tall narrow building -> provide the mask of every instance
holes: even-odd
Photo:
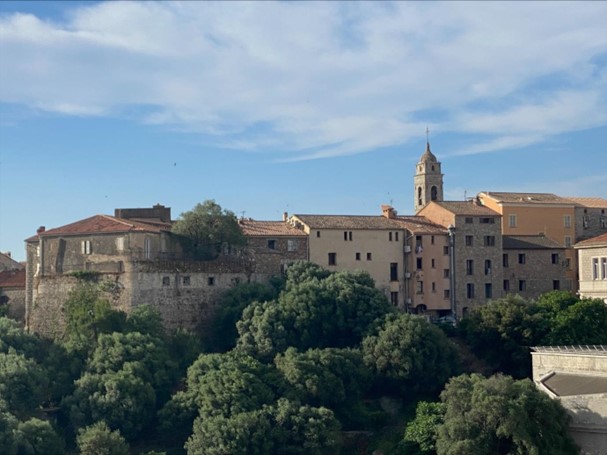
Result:
[[[431,152],[429,142],[427,142],[425,151],[422,155],[416,167],[416,173],[414,177],[414,207],[415,213],[419,212],[422,208],[432,201],[438,202],[443,201],[443,175],[441,172],[441,163],[437,161],[435,155]]]

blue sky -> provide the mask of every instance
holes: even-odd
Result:
[[[417,160],[424,150],[428,125],[432,150],[443,164],[446,199],[461,200],[480,191],[552,192],[564,196],[607,196],[607,2],[558,2],[392,2],[244,2],[0,2],[0,251],[10,251],[18,259],[24,259],[24,239],[35,233],[37,226],[56,227],[99,213],[112,214],[116,207],[144,207],[159,203],[172,207],[174,217],[206,199],[214,199],[224,207],[256,219],[280,219],[282,213],[379,214],[381,203],[391,203],[402,214],[413,213],[412,177]]]

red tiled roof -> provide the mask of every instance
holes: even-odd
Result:
[[[37,240],[39,236],[56,236],[71,235],[94,234],[118,233],[131,232],[158,232],[170,230],[170,224],[166,223],[161,224],[155,223],[145,223],[140,221],[128,220],[106,215],[96,215],[89,218],[56,228],[44,231],[26,240],[28,241]]]
[[[452,213],[456,215],[487,216],[500,216],[500,214],[486,207],[481,205],[477,205],[474,201],[434,201],[434,203],[446,209]]]
[[[607,246],[607,233],[602,234],[579,242],[575,244],[575,248],[585,247],[600,246]]]
[[[572,205],[571,201],[567,199],[551,193],[528,193],[506,192],[480,192],[479,196],[486,196],[500,203],[548,204],[557,204]]]
[[[402,223],[396,219],[390,219],[383,216],[367,216],[345,215],[300,215],[296,214],[295,217],[308,226],[313,229],[374,229],[378,230],[403,229]]]
[[[418,234],[437,234],[439,235],[448,233],[448,230],[444,227],[430,221],[422,216],[397,216],[396,220],[401,222],[404,227],[413,233]]]
[[[4,271],[0,272],[0,288],[25,288],[26,274],[24,269],[19,270],[12,270]]]
[[[591,208],[607,208],[607,200],[599,197],[567,197],[566,199],[584,207]]]
[[[261,221],[246,219],[240,219],[239,223],[244,235],[252,237],[257,236],[263,237],[272,236],[305,237],[306,235],[303,231],[298,229],[283,221]]]

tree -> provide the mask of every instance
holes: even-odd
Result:
[[[126,330],[129,332],[137,332],[157,338],[163,338],[165,334],[162,317],[158,310],[149,305],[143,305],[136,306],[128,316],[126,322]]]
[[[311,264],[301,264],[296,267],[307,279],[302,281],[300,275],[289,273],[285,289],[276,300],[262,303],[253,303],[244,310],[242,318],[237,325],[240,336],[237,347],[252,355],[265,360],[271,360],[277,353],[282,352],[291,346],[303,351],[312,348],[334,347],[339,348],[357,346],[375,321],[394,310],[381,292],[375,288],[373,281],[367,273],[358,271],[353,272],[347,271],[326,274],[318,266]]]
[[[6,402],[10,411],[20,417],[33,414],[40,405],[47,382],[45,371],[38,364],[9,348],[9,353],[0,353],[0,398]]]
[[[65,453],[64,448],[64,442],[61,437],[57,434],[49,422],[35,418],[33,418],[25,422],[19,423],[17,429],[17,441],[18,453],[21,455],[61,455]]]
[[[434,392],[441,389],[449,377],[457,371],[457,353],[454,347],[441,330],[432,325],[422,318],[408,314],[387,315],[383,324],[376,335],[370,335],[363,340],[362,347],[365,363],[378,375],[383,386],[397,390],[406,391],[413,391]]]
[[[436,453],[435,448],[438,427],[444,422],[445,407],[444,403],[420,401],[417,405],[415,418],[407,424],[403,440],[405,445],[407,454],[432,454]]]
[[[445,406],[444,424],[438,426],[436,446],[437,455],[465,455],[473,453],[509,454],[514,453],[568,455],[577,454],[577,449],[567,431],[569,417],[560,403],[538,390],[530,380],[515,380],[510,377],[498,375],[487,378],[474,374],[459,376],[451,379],[441,394],[441,399]]]
[[[207,200],[198,204],[190,211],[181,214],[181,218],[173,224],[172,231],[183,239],[186,249],[192,254],[195,259],[204,260],[214,259],[222,252],[225,247],[239,247],[245,244],[245,238],[238,224],[237,218],[233,212],[224,209],[213,200]]]
[[[111,431],[106,422],[100,421],[86,428],[80,430],[77,437],[77,444],[80,451],[81,455],[128,455],[129,451],[129,446],[121,435],[119,431]]]
[[[550,332],[547,336],[545,344],[558,345],[589,344],[607,344],[607,307],[601,299],[582,299],[572,305],[568,306],[555,315]]]
[[[210,331],[209,335],[205,337],[205,343],[211,351],[220,352],[226,352],[235,347],[238,336],[238,332],[236,326],[237,321],[241,319],[244,309],[253,302],[265,302],[275,299],[278,295],[278,289],[272,286],[263,283],[254,282],[239,284],[223,293],[217,306],[216,312],[210,325]]]

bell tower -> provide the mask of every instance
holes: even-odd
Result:
[[[441,163],[437,161],[436,157],[431,151],[429,141],[427,140],[425,152],[421,156],[419,161],[416,166],[416,172],[414,178],[414,209],[416,213],[431,201],[443,201],[443,175],[441,172]]]

